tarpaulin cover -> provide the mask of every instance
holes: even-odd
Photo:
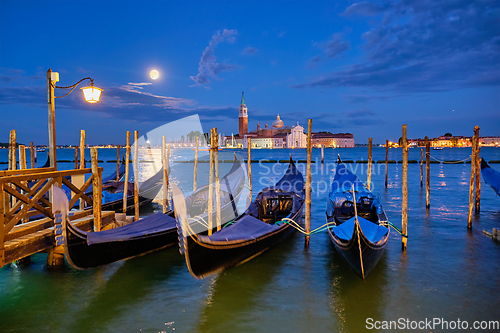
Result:
[[[211,236],[199,236],[200,241],[207,243],[218,241],[226,241],[249,240],[255,239],[272,231],[279,229],[279,225],[272,225],[261,221],[256,218],[249,215],[246,215],[232,225],[222,229]]]
[[[493,169],[483,160],[481,160],[481,172],[483,176],[483,179],[493,188],[496,193],[500,196],[500,172],[497,171]]]
[[[91,232],[87,233],[87,241],[88,245],[110,242],[125,241],[146,237],[151,234],[160,233],[175,228],[176,224],[175,219],[171,216],[160,213],[156,213],[140,220],[118,228],[96,232]]]
[[[359,204],[360,198],[365,197],[372,199],[372,207],[375,206],[381,220],[387,220],[385,213],[379,201],[366,187],[358,178],[358,177],[349,170],[344,164],[339,162],[337,165],[336,172],[332,184],[330,195],[330,201],[328,205],[327,212],[329,216],[333,216],[333,206],[338,207],[342,206],[343,202],[347,200],[349,201],[353,201],[352,189],[354,184],[355,195],[357,203]]]
[[[363,218],[358,216],[358,221],[360,225],[362,231],[366,238],[372,243],[377,243],[389,232],[388,228],[369,221]],[[331,227],[332,232],[339,238],[345,241],[347,241],[351,239],[353,235],[355,223],[355,218],[353,217],[338,226]]]

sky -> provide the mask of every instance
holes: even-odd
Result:
[[[57,144],[78,145],[81,129],[86,130],[86,142],[90,144],[124,144],[126,131],[139,130],[140,135],[166,123],[196,114],[200,117],[205,133],[213,126],[226,135],[238,133],[238,110],[243,90],[248,111],[249,130],[255,130],[258,122],[271,124],[278,113],[286,126],[298,123],[307,129],[307,120],[312,119],[313,132],[352,133],[357,143],[394,141],[402,135],[402,124],[408,124],[408,138],[436,137],[445,133],[472,136],[474,125],[480,125],[480,136],[500,136],[500,1],[414,0],[361,2],[348,1],[44,1],[0,0],[0,142],[8,142],[10,129],[16,129],[18,143],[48,144],[48,125],[46,72],[50,68],[61,76],[57,86],[70,86],[85,77],[91,77],[97,87],[104,89],[99,104],[86,103],[79,88],[64,98],[56,99],[56,126]],[[155,68],[161,76],[153,81],[148,74]],[[68,91],[56,88],[56,95],[62,95]]]

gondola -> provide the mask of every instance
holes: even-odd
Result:
[[[384,209],[378,200],[364,185],[341,161],[339,156],[336,170],[327,205],[327,222],[335,224],[327,229],[334,246],[340,255],[359,276],[365,279],[374,268],[381,258],[385,249],[389,236],[388,222]]]
[[[298,222],[302,216],[304,200],[304,178],[291,159],[288,168],[284,176],[273,186],[263,189],[257,196],[244,213],[232,221],[225,223],[221,229],[209,236],[205,233],[199,233],[192,228],[193,222],[187,216],[186,201],[183,200],[183,196],[178,187],[173,188],[174,204],[179,235],[179,245],[182,253],[184,253],[189,271],[196,278],[202,278],[221,271],[227,268],[241,264],[251,259],[285,239],[295,230],[293,226],[282,221],[285,217]]]
[[[497,171],[490,167],[487,162],[483,159],[481,159],[481,171],[483,178],[487,184],[489,184],[496,193],[500,196],[500,172]]]
[[[176,224],[173,211],[165,213],[157,213],[123,226],[98,232],[85,232],[72,225],[63,215],[60,224],[56,224],[56,230],[61,229],[60,235],[55,238],[59,243],[64,244],[65,256],[69,264],[76,269],[86,269],[138,256],[176,244],[178,240]],[[239,162],[235,161],[230,172],[220,181],[231,185],[228,191],[234,193],[229,199],[224,196],[223,200],[227,200],[226,206],[231,207],[237,203],[245,183],[244,172]],[[67,196],[54,196],[54,210],[60,210],[65,216],[68,207]],[[194,192],[188,199],[192,199],[204,194],[209,186],[205,186]],[[200,217],[206,219],[208,213],[204,212]],[[59,193],[64,192],[58,188],[53,188]],[[232,208],[227,210],[233,212]]]

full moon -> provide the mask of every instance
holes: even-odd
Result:
[[[150,75],[151,79],[155,80],[158,79],[159,75],[159,72],[156,70],[152,70],[150,73]]]

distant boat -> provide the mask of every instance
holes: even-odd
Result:
[[[45,149],[43,148],[40,148],[36,149],[36,152],[45,152]]]
[[[443,150],[443,147],[433,147],[433,150]]]
[[[491,168],[488,164],[484,159],[481,159],[481,172],[486,183],[490,185],[496,193],[500,196],[500,172],[497,171]]]

